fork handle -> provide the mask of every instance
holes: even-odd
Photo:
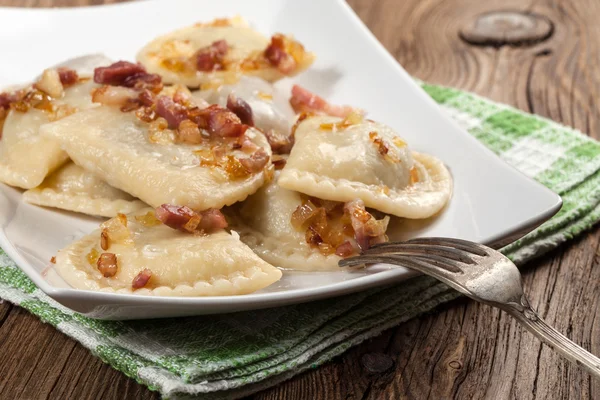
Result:
[[[600,359],[578,345],[563,335],[544,321],[529,305],[525,298],[522,300],[523,305],[517,305],[506,307],[501,307],[521,323],[526,328],[541,340],[578,366],[584,369],[594,377],[600,380]]]

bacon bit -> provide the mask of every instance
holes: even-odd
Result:
[[[344,211],[349,215],[357,244],[362,251],[366,250],[374,243],[386,242],[388,240],[385,234],[389,220],[388,216],[381,220],[376,220],[370,213],[366,211],[363,200],[355,200],[345,204]]]
[[[296,113],[307,112],[317,114],[335,116],[342,118],[348,117],[352,113],[363,115],[364,111],[346,105],[342,106],[333,105],[329,103],[321,97],[298,85],[293,85],[291,94],[290,104]]]
[[[118,61],[106,67],[99,67],[94,70],[94,83],[105,84],[115,86],[122,86],[127,78],[140,73],[146,73],[145,69],[142,65],[124,61]]]
[[[294,144],[294,135],[287,136],[281,133],[274,130],[270,130],[264,133],[270,145],[273,152],[277,154],[289,154]]]
[[[284,158],[278,157],[279,156],[274,156],[272,159],[272,164],[273,164],[275,169],[278,170],[280,170],[284,168],[287,162],[288,161]]]
[[[177,130],[176,137],[177,142],[189,144],[199,144],[203,142],[203,137],[198,127],[195,123],[188,119],[181,121]]]
[[[219,209],[210,209],[197,213],[185,206],[176,206],[168,204],[164,204],[157,208],[155,212],[158,219],[171,228],[190,233],[201,231],[209,233],[218,230],[226,228],[228,225],[224,216]]]
[[[162,224],[160,223],[162,222],[157,219],[154,211],[148,211],[147,213],[141,216],[135,216],[135,220],[137,221],[141,224],[146,227],[151,227],[156,226]]]
[[[335,253],[337,255],[343,258],[346,258],[352,255],[357,253],[354,247],[350,241],[347,240],[344,242],[336,248]]]
[[[50,263],[55,264],[56,264],[56,257],[54,256],[52,256],[50,260]]]
[[[228,224],[224,216],[221,211],[217,209],[212,208],[201,212],[200,213],[201,220],[197,228],[208,233],[223,229],[228,227]]]
[[[155,94],[149,90],[145,89],[138,95],[138,99],[143,106],[150,107],[154,105],[155,103]]]
[[[237,137],[243,135],[249,127],[241,123],[241,121],[236,114],[228,110],[220,108],[219,106],[213,105],[207,109],[212,109],[209,115],[207,123],[209,132],[225,137]]]
[[[99,258],[100,254],[95,248],[92,248],[86,257],[89,264],[93,266],[94,265],[96,264]]]
[[[195,228],[191,230],[188,230],[189,226],[185,227],[191,219],[200,216],[187,206],[179,206],[168,204],[164,204],[155,209],[156,218],[164,224],[173,229],[176,229],[185,232],[193,232]]]
[[[239,161],[244,168],[251,174],[256,173],[262,170],[269,161],[269,156],[264,149],[261,148],[255,152],[252,156],[245,158],[238,159]]]
[[[200,49],[194,54],[196,69],[199,71],[207,72],[225,69],[224,63],[226,54],[230,48],[225,40],[219,40],[206,47]]]
[[[79,78],[78,73],[74,70],[65,67],[61,67],[57,69],[61,83],[62,83],[63,87],[68,87],[78,82]]]
[[[137,274],[134,278],[132,282],[132,288],[135,289],[139,289],[145,287],[152,276],[152,274],[151,270],[145,268]]]
[[[230,93],[227,99],[227,103],[226,105],[229,110],[236,114],[242,123],[250,126],[254,126],[253,115],[252,109],[248,103],[242,99],[237,97],[234,93]]]
[[[292,56],[294,55],[288,53],[287,48],[289,47],[287,38],[281,34],[276,34],[272,36],[270,44],[264,51],[264,55],[268,62],[284,74],[292,74],[298,65],[297,60]]]
[[[416,183],[419,182],[419,174],[417,168],[413,167],[411,167],[409,171],[410,173],[410,183],[411,185]]]
[[[98,270],[102,273],[105,278],[109,278],[114,276],[117,272],[118,268],[117,263],[117,256],[112,253],[102,253],[97,261],[97,266]]]
[[[253,142],[248,136],[244,135],[239,136],[236,141],[232,143],[232,149],[241,149],[244,153],[248,154],[252,154],[257,151],[260,147]]]
[[[145,72],[140,72],[129,76],[123,79],[121,86],[133,88],[137,90],[147,90],[151,92],[156,94],[160,92],[163,88],[162,79],[159,75],[155,74],[149,74]]]
[[[43,92],[54,98],[58,98],[62,97],[64,93],[64,89],[58,72],[56,69],[47,69],[43,71],[41,78],[34,85],[34,87]]]
[[[175,102],[170,98],[166,96],[158,96],[156,104],[156,111],[159,116],[164,118],[168,123],[169,128],[173,129],[177,128],[182,121],[188,118],[187,109],[183,106]]]
[[[17,91],[0,93],[0,108],[8,110],[11,106],[11,103],[21,102],[24,98],[27,93],[23,90],[19,90]]]
[[[104,228],[101,233],[101,239],[100,241],[102,250],[108,250],[110,245],[108,230],[105,228]]]

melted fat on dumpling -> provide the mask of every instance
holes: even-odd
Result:
[[[152,143],[149,139],[149,125],[138,119],[134,113],[125,113],[114,107],[102,106],[85,111],[43,127],[43,133],[58,140],[74,162],[113,186],[138,198],[154,207],[166,204],[185,205],[195,210],[218,209],[242,200],[259,189],[268,178],[271,168],[267,167],[261,171],[239,179],[230,179],[223,169],[210,166],[201,166],[198,152],[209,151],[206,144],[193,145],[170,142],[164,143]],[[245,134],[270,156],[270,147],[263,134],[257,130],[250,128]],[[248,156],[237,149],[233,154],[241,157]]]
[[[324,199],[345,202],[357,199],[363,200],[366,206],[396,216],[408,218],[428,218],[440,211],[449,200],[452,190],[452,179],[449,172],[440,160],[432,156],[411,151],[392,129],[385,125],[368,120],[350,124],[337,117],[313,116],[300,123],[295,133],[295,144],[278,181],[282,187]]]
[[[24,193],[23,200],[31,204],[62,209],[97,216],[114,217],[119,213],[127,214],[148,207],[145,203],[120,190],[109,185],[99,178],[73,163],[69,162],[47,177],[41,185]]]
[[[318,249],[312,248],[306,241],[304,233],[296,230],[291,223],[291,215],[302,202],[300,193],[282,188],[274,180],[242,203],[226,210],[231,227],[240,234],[240,239],[264,260],[281,268],[304,271],[323,271],[340,269],[337,264],[341,258],[334,254],[327,256],[320,253]]]
[[[97,291],[166,296],[222,296],[248,294],[269,286],[281,278],[282,272],[261,259],[235,237],[223,230],[218,232],[206,235],[196,235],[177,231],[147,218],[149,213],[153,213],[153,209],[143,209],[127,217],[127,226],[130,236],[118,242],[111,242],[107,250],[102,250],[100,238],[101,230],[97,230],[59,251],[57,255],[54,267],[61,277],[74,288]],[[117,273],[111,277],[104,277],[97,267],[96,263],[99,255],[106,252],[115,254],[117,259]],[[132,280],[144,269],[151,270],[151,277],[145,287],[136,290],[132,289]]]
[[[50,122],[50,117],[47,111],[31,108],[27,112],[22,112],[10,110],[4,122],[0,144],[0,182],[27,189],[33,188],[41,184],[46,176],[68,160],[67,154],[60,148],[60,144],[55,139],[39,136],[39,130],[42,125]],[[90,91],[96,86],[93,81],[89,80],[66,88],[64,97],[54,100],[54,104],[70,106],[80,110],[92,107]]]

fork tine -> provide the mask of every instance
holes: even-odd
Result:
[[[418,244],[443,246],[450,247],[463,250],[474,254],[480,256],[485,256],[489,255],[487,249],[483,246],[477,243],[472,242],[460,239],[449,238],[441,237],[434,237],[432,238],[417,238],[406,241],[405,243]]]
[[[456,274],[463,274],[462,269],[455,263],[450,262],[442,257],[434,256],[420,256],[396,254],[388,254],[384,255],[363,255],[340,260],[338,264],[341,267],[346,267],[377,263],[385,263],[410,267],[431,275],[431,271],[437,271],[447,277]]]
[[[464,251],[464,250],[447,247],[417,244],[402,242],[389,242],[382,245],[370,248],[362,253],[370,255],[392,253],[403,254],[424,255],[435,254],[449,259],[467,264],[474,264],[476,261],[469,255],[472,254]]]

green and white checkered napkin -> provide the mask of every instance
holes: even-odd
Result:
[[[110,365],[169,398],[237,398],[279,383],[309,368],[314,368],[384,330],[432,309],[439,304],[457,297],[456,292],[428,277],[418,277],[395,286],[379,288],[338,298],[279,308],[226,315],[182,318],[169,320],[117,321],[100,321],[88,319],[61,306],[43,295],[0,249],[0,297],[23,307],[81,343]],[[506,161],[561,195],[564,202],[563,208],[556,216],[536,230],[503,250],[519,265],[553,248],[590,227],[600,219],[600,144],[571,129],[461,91],[423,84],[423,88],[461,125]]]

